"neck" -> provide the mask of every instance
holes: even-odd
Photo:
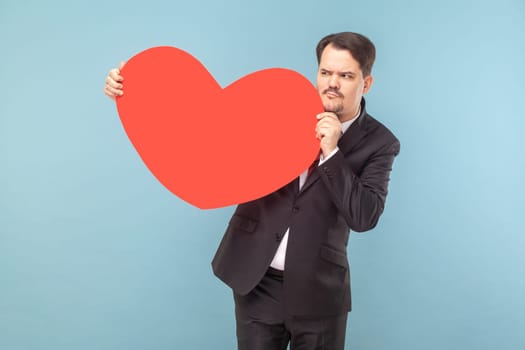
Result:
[[[355,118],[358,117],[361,111],[361,108],[360,103],[356,108],[352,110],[353,111],[344,115],[339,116],[340,123],[341,122],[345,122]]]

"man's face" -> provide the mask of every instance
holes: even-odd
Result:
[[[317,88],[321,98],[325,111],[336,113],[342,123],[343,122],[351,119],[357,114],[362,96],[367,93],[373,83],[373,79],[371,75],[364,78],[359,64],[347,50],[338,49],[329,44],[323,51],[320,60],[317,77]]]

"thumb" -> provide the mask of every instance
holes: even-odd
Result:
[[[120,70],[124,67],[125,63],[124,61],[121,61],[119,65],[119,70]]]

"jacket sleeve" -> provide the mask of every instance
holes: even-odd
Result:
[[[383,211],[388,190],[388,184],[394,159],[400,151],[400,144],[397,139],[381,147],[370,156],[365,163],[359,176],[356,175],[340,150],[323,164],[319,166],[320,176],[328,190],[332,200],[344,217],[351,230],[361,232],[369,230],[375,227]]]

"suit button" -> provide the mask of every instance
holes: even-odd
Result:
[[[276,240],[277,242],[281,242],[283,235],[279,233],[276,233],[275,236],[276,236]]]

